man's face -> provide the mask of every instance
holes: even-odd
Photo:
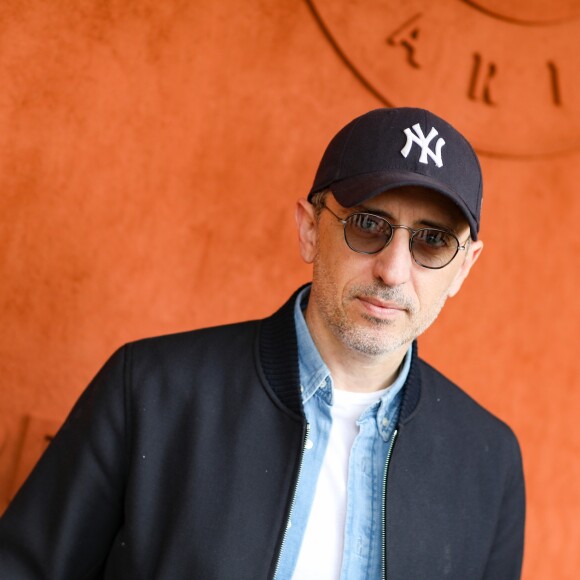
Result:
[[[434,270],[422,267],[415,263],[409,250],[409,231],[397,228],[389,245],[377,254],[367,255],[354,252],[345,243],[343,225],[329,212],[323,209],[317,221],[311,204],[302,200],[297,208],[297,221],[299,226],[301,254],[306,261],[314,264],[312,288],[307,313],[307,320],[315,341],[327,341],[369,356],[378,356],[404,349],[435,320],[447,298],[457,292],[482,248],[481,241],[471,243],[468,250],[460,250],[452,262],[442,269]],[[454,232],[462,245],[468,238],[470,229],[453,203],[436,193],[422,188],[398,188],[381,194],[354,208],[342,208],[330,193],[326,199],[327,207],[343,219],[355,211],[365,211],[386,217],[392,224],[408,226],[412,228],[436,227]]]

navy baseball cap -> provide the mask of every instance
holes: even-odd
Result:
[[[388,190],[408,186],[420,186],[438,192],[452,201],[461,211],[469,224],[472,238],[476,241],[479,229],[482,194],[482,176],[479,161],[469,142],[447,122],[427,110],[416,108],[384,108],[371,111],[353,120],[338,132],[329,144],[322,158],[308,199],[321,190],[330,189],[338,202],[345,207],[352,207]]]

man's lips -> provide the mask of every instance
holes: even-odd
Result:
[[[380,316],[390,316],[395,315],[401,312],[405,312],[406,308],[395,302],[389,301],[384,301],[376,297],[362,296],[358,296],[357,298],[363,306],[366,309],[371,312]]]

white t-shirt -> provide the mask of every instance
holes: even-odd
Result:
[[[349,457],[353,443],[359,431],[357,421],[363,412],[385,394],[387,389],[369,393],[360,393],[333,389],[333,404],[331,408],[332,422],[328,444],[317,483],[313,503],[292,580],[336,580],[340,578],[343,548],[347,499],[347,488]]]

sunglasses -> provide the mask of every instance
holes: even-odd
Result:
[[[457,237],[451,232],[435,228],[426,228],[414,229],[407,226],[391,224],[387,219],[370,213],[362,212],[356,212],[342,219],[324,204],[323,208],[328,210],[339,222],[343,224],[345,241],[349,248],[357,253],[373,255],[380,252],[391,242],[395,229],[404,229],[410,232],[409,247],[413,259],[418,265],[430,269],[440,269],[448,265],[455,257],[459,250],[467,250],[469,239],[462,245]]]

